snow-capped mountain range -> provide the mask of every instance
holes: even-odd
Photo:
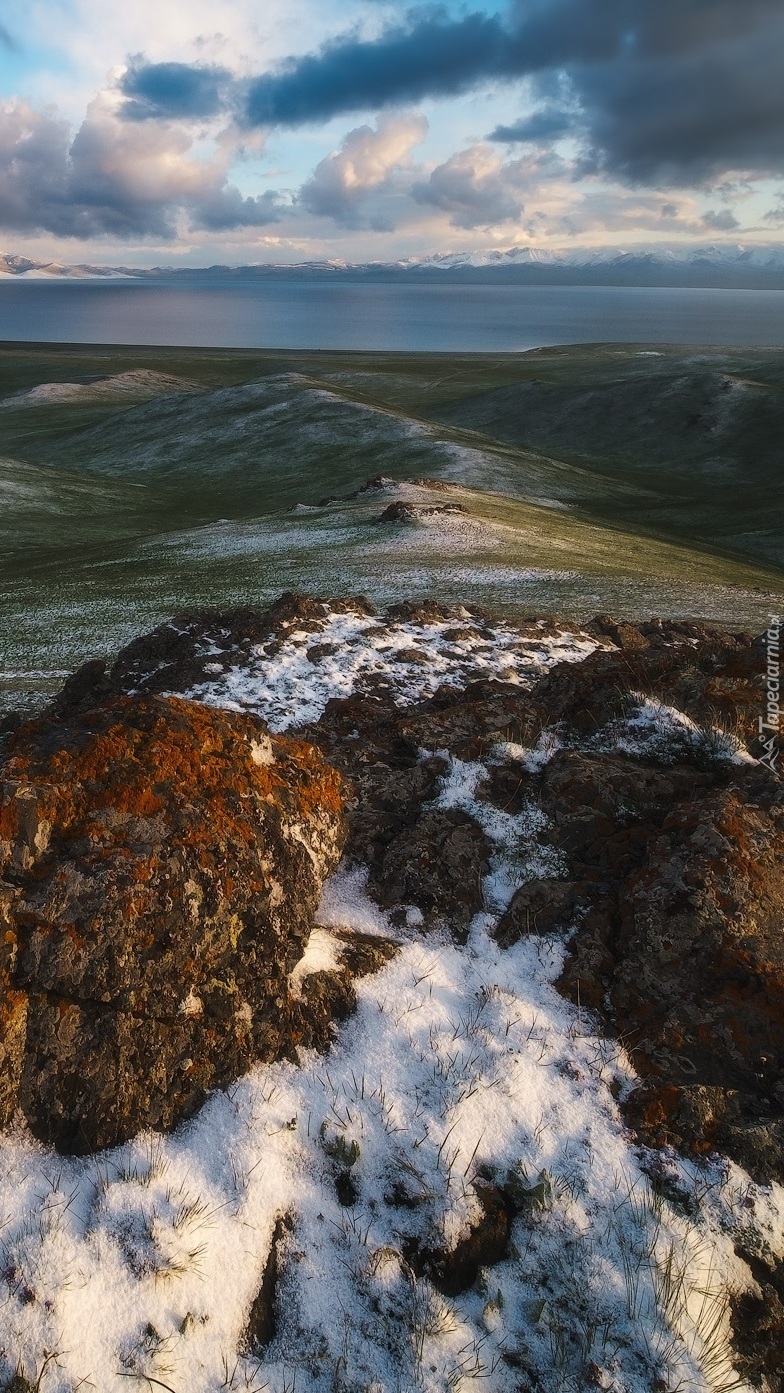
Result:
[[[435,253],[385,262],[352,263],[339,259],[308,261],[294,264],[264,263],[194,267],[161,266],[150,268],[36,261],[16,254],[0,254],[0,275],[22,280],[148,279],[162,277],[244,277],[333,278],[340,275],[367,278],[450,278],[562,284],[677,285],[745,287],[784,286],[784,244],[701,244],[684,247],[579,248],[554,250],[532,247]]]

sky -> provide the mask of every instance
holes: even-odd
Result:
[[[386,261],[441,252],[527,247],[561,249],[781,241],[784,223],[784,6],[780,0],[475,0],[411,6],[384,0],[27,0],[24,6],[0,0],[0,251],[71,262],[184,265],[325,259]]]

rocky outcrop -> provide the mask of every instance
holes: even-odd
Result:
[[[644,1081],[627,1103],[627,1118],[650,1145],[673,1144],[702,1155],[715,1149],[734,1157],[760,1180],[781,1175],[784,1137],[784,865],[781,854],[784,813],[783,785],[761,767],[723,765],[711,769],[684,764],[662,768],[635,757],[564,750],[551,759],[528,789],[551,818],[551,839],[567,866],[564,880],[530,880],[516,894],[498,926],[498,941],[508,945],[526,934],[574,930],[561,986],[574,1000],[599,1012],[611,1032],[622,1036]]]
[[[145,1126],[169,1126],[196,1109],[208,1089],[239,1075],[252,1061],[286,1054],[313,1032],[306,998],[294,999],[287,982],[309,936],[323,878],[338,859],[345,835],[343,782],[318,751],[303,742],[269,736],[261,720],[212,710],[178,699],[122,698],[60,718],[47,716],[22,727],[13,735],[0,772],[0,911],[3,915],[0,1099],[3,1122],[20,1106],[36,1136],[75,1151],[107,1146]]]
[[[617,623],[602,616],[585,628],[617,646],[617,651],[594,653],[580,665],[558,665],[543,679],[536,691],[537,705],[550,723],[562,722],[579,734],[591,734],[606,723],[631,693],[641,692],[688,715],[699,726],[723,728],[736,735],[755,752],[758,745],[758,719],[761,711],[764,652],[761,642],[746,634],[733,634],[688,622],[652,620],[643,624]]]
[[[378,517],[371,520],[374,525],[400,522],[411,522],[423,518],[445,515],[467,515],[468,511],[464,505],[454,503],[428,506],[404,501],[397,501],[388,505]]]
[[[399,707],[389,683],[329,701],[322,716],[300,731],[308,746],[273,739],[274,764],[247,764],[248,742],[269,740],[259,722],[149,696],[156,691],[185,690],[215,670],[242,663],[256,643],[273,659],[292,634],[315,663],[329,613],[375,614],[363,598],[336,603],[284,594],[269,610],[183,615],[129,645],[110,670],[91,663],[69,680],[46,721],[19,731],[5,759],[13,789],[1,816],[15,819],[2,864],[0,919],[8,927],[0,952],[0,1109],[5,1117],[19,1101],[39,1133],[78,1147],[76,1077],[61,1116],[55,1096],[71,1058],[92,1040],[102,1078],[78,1086],[104,1091],[120,1134],[143,1115],[125,1087],[144,1058],[157,1061],[144,1121],[165,1125],[195,1107],[207,1088],[260,1059],[330,1035],[330,1023],[354,1005],[348,944],[340,972],[316,973],[290,1001],[283,979],[304,943],[320,877],[305,847],[278,834],[275,816],[317,823],[333,794],[330,864],[344,836],[346,857],[369,871],[368,888],[380,904],[423,932],[448,930],[461,941],[480,900],[492,848],[477,819],[437,801],[451,760],[483,763],[477,798],[510,815],[533,807],[551,868],[520,887],[498,924],[498,941],[508,946],[523,935],[573,931],[561,989],[594,1011],[628,1046],[644,1083],[627,1105],[627,1117],[645,1142],[730,1153],[760,1178],[780,1173],[784,1122],[784,878],[781,871],[782,785],[760,765],[732,763],[699,732],[719,723],[755,750],[763,665],[756,641],[686,622],[631,624],[601,617],[587,627],[605,648],[521,683],[489,677],[443,685],[431,696]],[[145,778],[116,777],[113,798],[137,787],[140,807],[69,809],[65,789],[90,784],[88,752],[107,744],[112,721],[127,730],[118,768],[148,739]],[[203,786],[203,760],[184,757],[179,779],[152,777],[154,730],[164,711],[198,747],[222,733],[224,785]],[[491,639],[493,620],[476,606],[455,610],[433,600],[393,605],[379,624],[445,625],[448,643]],[[694,722],[698,736],[624,747],[618,731],[642,696],[676,709]],[[282,921],[250,877],[260,835],[276,883],[297,884]],[[216,838],[208,870],[198,862],[196,824]],[[534,762],[520,757],[545,731],[555,737]],[[253,1025],[238,1033],[235,1003],[248,1003]],[[90,923],[100,925],[98,949],[79,942]],[[197,933],[193,982],[182,965]],[[227,831],[240,807],[247,815],[242,834]],[[559,630],[530,621],[539,642]],[[315,790],[307,812],[296,801],[304,787]],[[201,1015],[179,1009],[192,991]],[[163,989],[180,972],[182,992]],[[130,949],[119,925],[134,925]],[[101,1123],[91,1141],[114,1134]]]
[[[145,695],[187,691],[223,668],[247,662],[254,644],[282,639],[293,629],[319,633],[326,613],[361,612],[371,616],[377,612],[369,600],[361,596],[343,601],[327,601],[286,592],[265,610],[241,606],[227,611],[191,610],[177,615],[128,643],[110,667],[101,659],[85,663],[68,679],[52,707],[57,714],[66,715],[73,710],[124,695]]]

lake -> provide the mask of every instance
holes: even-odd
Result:
[[[636,342],[748,347],[784,346],[784,291],[491,285],[293,280],[180,281],[22,282],[10,278],[0,281],[0,340],[262,348],[416,351],[512,352],[565,343]]]

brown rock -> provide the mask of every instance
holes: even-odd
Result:
[[[613,860],[618,832],[589,847],[573,835],[571,804],[561,783],[561,846],[569,850],[572,874],[583,872],[588,906],[573,937],[561,986],[571,997],[600,1010],[613,1029],[621,1034],[648,1086],[629,1105],[629,1118],[651,1145],[675,1144],[700,1154],[715,1148],[727,1152],[762,1180],[782,1174],[784,1123],[784,866],[781,849],[784,826],[784,788],[762,770],[738,771],[735,784],[712,789],[704,774],[696,772],[690,799],[684,798],[683,771],[672,771],[674,803],[663,816],[656,787],[641,777],[639,792],[628,801],[651,820],[629,829],[640,837],[625,860]],[[508,937],[515,931],[513,918],[504,928]]]
[[[629,623],[616,621],[608,616],[599,616],[592,621],[591,628],[599,637],[608,638],[620,649],[624,651],[637,651],[649,647],[649,642],[638,626]]]
[[[323,877],[338,859],[345,834],[343,781],[312,746],[282,738],[270,739],[263,723],[252,717],[216,711],[177,699],[123,699],[58,720],[48,716],[23,726],[11,739],[0,774],[0,902],[8,924],[0,967],[5,976],[0,1033],[0,1091],[6,1119],[16,1101],[36,1135],[68,1151],[111,1145],[145,1125],[170,1126],[197,1107],[208,1089],[242,1073],[254,1059],[269,1059],[291,1051],[296,1012],[288,994],[288,975],[303,952]]]
[[[582,882],[543,879],[529,881],[516,892],[509,906],[499,922],[496,934],[498,942],[504,947],[508,947],[528,934],[546,935],[571,926],[580,907],[584,905],[588,897],[588,887]]]

